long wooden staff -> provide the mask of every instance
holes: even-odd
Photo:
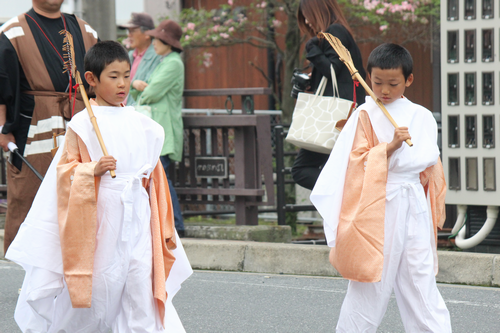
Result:
[[[378,99],[370,88],[366,83],[357,70],[354,65],[349,51],[345,47],[338,38],[328,33],[319,32],[318,38],[325,38],[331,45],[339,56],[339,58],[347,67],[350,72],[353,79],[359,81],[365,90],[373,99],[383,112],[395,128],[399,127],[387,110],[382,102]],[[413,144],[410,139],[404,140],[410,147],[414,145]]]
[[[60,32],[65,35],[63,42],[64,44],[63,49],[65,52],[64,57],[67,59],[64,66],[65,72],[69,71],[72,76],[75,80],[77,84],[90,118],[92,124],[95,131],[104,156],[108,156],[109,155],[106,148],[94,114],[91,107],[88,96],[86,92],[78,70],[77,70],[75,61],[76,61],[74,50],[73,37],[66,29]],[[116,178],[116,174],[114,170],[110,170],[110,174],[112,178]]]

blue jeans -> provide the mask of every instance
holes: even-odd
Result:
[[[178,198],[172,183],[170,179],[168,169],[171,161],[167,154],[163,156],[160,156],[160,159],[164,168],[168,181],[169,188],[173,207],[174,213],[175,227],[177,231],[182,231],[185,229],[181,210]]]

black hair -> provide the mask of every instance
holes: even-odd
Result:
[[[413,71],[413,60],[409,51],[405,48],[397,44],[391,43],[384,43],[375,48],[370,54],[368,58],[367,70],[371,75],[372,69],[376,67],[382,69],[396,69],[401,68],[406,82],[410,75]]]
[[[171,50],[180,54],[183,51],[171,45],[164,41],[159,38],[157,38],[159,42],[160,41],[163,44],[168,46],[169,44],[171,47],[173,49]]]
[[[127,52],[123,46],[119,43],[115,41],[107,40],[109,41],[102,41],[97,43],[88,50],[85,56],[84,61],[84,65],[85,71],[91,71],[100,81],[100,76],[103,70],[110,64],[115,61],[126,61],[130,66],[130,60]]]

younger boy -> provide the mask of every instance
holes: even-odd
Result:
[[[351,117],[341,133],[329,160],[322,172],[311,196],[312,201],[323,217],[325,233],[331,250],[330,261],[341,274],[350,281],[337,326],[337,332],[376,332],[384,315],[393,289],[406,332],[451,332],[449,313],[436,285],[435,276],[437,272],[436,239],[437,228],[442,226],[444,219],[445,182],[437,144],[437,126],[431,112],[421,106],[414,104],[403,96],[405,90],[413,81],[413,64],[411,56],[407,50],[397,44],[383,44],[373,50],[369,57],[367,67],[371,80],[374,93],[383,104],[400,127],[395,129],[372,98],[368,97]],[[411,138],[414,145],[410,148],[404,141]]]
[[[157,123],[135,111],[132,107],[120,107],[127,96],[130,85],[130,63],[127,53],[119,43],[108,41],[98,43],[89,50],[85,58],[85,78],[96,94],[93,110],[110,156],[104,157],[88,114],[85,110],[77,114],[68,125],[64,146],[60,148],[35,199],[34,204],[6,256],[24,267],[26,274],[14,317],[23,332],[164,332],[184,332],[183,327],[172,304],[172,298],[192,271],[173,224],[173,212],[166,178],[159,158],[164,139],[163,130]],[[116,170],[116,178],[112,180],[109,170]]]

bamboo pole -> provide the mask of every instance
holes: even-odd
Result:
[[[64,57],[66,60],[64,64],[64,73],[69,71],[70,75],[74,78],[77,84],[92,124],[95,131],[104,156],[109,156],[106,148],[99,128],[94,114],[87,95],[79,72],[76,67],[75,60],[75,54],[74,49],[73,38],[70,32],[66,30],[61,30],[60,34],[65,36],[63,42],[64,43],[63,48],[65,52]],[[110,170],[110,174],[112,178],[116,178],[116,174],[114,170]]]
[[[99,128],[97,123],[96,118],[91,107],[88,96],[86,93],[83,83],[80,76],[80,72],[76,71],[75,76],[75,80],[77,81],[78,87],[83,99],[83,101],[89,114],[90,120],[96,133],[98,140],[104,156],[109,156],[106,148]],[[109,170],[110,174],[112,178],[116,178],[116,174],[114,170]]]

